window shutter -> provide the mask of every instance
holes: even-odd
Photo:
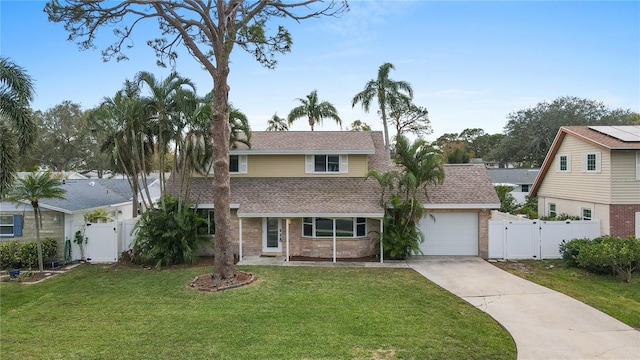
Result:
[[[305,158],[305,172],[308,173],[313,173],[314,167],[314,155],[306,155]]]
[[[556,166],[556,172],[560,172],[561,170],[561,157],[560,155],[556,155],[555,157],[555,161],[557,165]]]
[[[636,153],[636,180],[640,180],[640,151],[639,151],[637,152]],[[637,223],[638,229],[640,229],[640,224]]]
[[[601,172],[601,152],[597,152],[595,153],[596,157],[596,172]]]
[[[14,220],[13,218],[14,226],[14,231],[13,229],[14,235],[15,237],[22,236],[22,227],[23,221],[22,215],[14,215]]]
[[[348,155],[340,155],[340,173],[348,173]]]
[[[571,155],[566,155],[567,163],[567,168],[566,172],[571,172]]]
[[[587,162],[588,154],[584,153],[583,155],[582,153],[582,172],[586,172],[587,170]]]
[[[239,173],[246,174],[248,171],[248,167],[247,163],[248,163],[247,159],[247,155],[239,155],[238,159],[239,163]]]

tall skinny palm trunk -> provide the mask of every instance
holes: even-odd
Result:
[[[40,215],[39,205],[37,201],[32,201],[32,206],[34,210],[34,216],[36,227],[36,239],[37,249],[38,261],[39,271],[42,272],[44,271],[43,255],[42,251],[42,247],[40,235],[40,220],[39,213]]]

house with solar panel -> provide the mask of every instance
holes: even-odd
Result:
[[[601,233],[614,236],[631,236],[640,237],[640,126],[566,126],[560,128],[544,161],[531,190],[531,196],[538,197],[538,211],[540,215],[553,216],[563,213],[580,217],[584,220],[599,219],[601,226]]]

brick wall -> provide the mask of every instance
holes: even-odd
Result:
[[[290,256],[324,257],[330,259],[333,255],[333,238],[310,238],[302,236],[302,219],[298,218],[290,219],[289,230],[289,252]],[[370,232],[368,237],[360,238],[337,238],[337,257],[346,258],[355,258],[368,256],[378,253],[378,235]],[[257,256],[262,254],[262,218],[242,218],[243,255],[248,256]],[[232,240],[237,248],[239,241],[238,230],[239,224],[236,212],[232,210]],[[283,242],[282,247],[282,255],[286,254],[286,219],[282,219]],[[368,231],[375,231],[379,230],[379,221],[371,219],[367,220]]]
[[[610,223],[609,234],[617,237],[634,236],[636,227],[635,220],[635,213],[640,211],[640,204],[627,204],[625,205],[610,205],[609,212],[610,210]]]
[[[490,210],[483,210],[478,213],[478,255],[483,259],[488,259],[488,232],[490,216]]]

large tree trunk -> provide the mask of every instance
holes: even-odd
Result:
[[[228,58],[224,55],[217,55],[218,64],[214,78],[213,102],[212,106],[213,124],[214,176],[214,221],[216,228],[214,239],[214,262],[213,277],[219,279],[227,279],[235,277],[234,260],[231,244],[230,207],[229,145],[230,141],[229,109],[228,98],[229,87],[227,83],[227,78],[229,73]]]

